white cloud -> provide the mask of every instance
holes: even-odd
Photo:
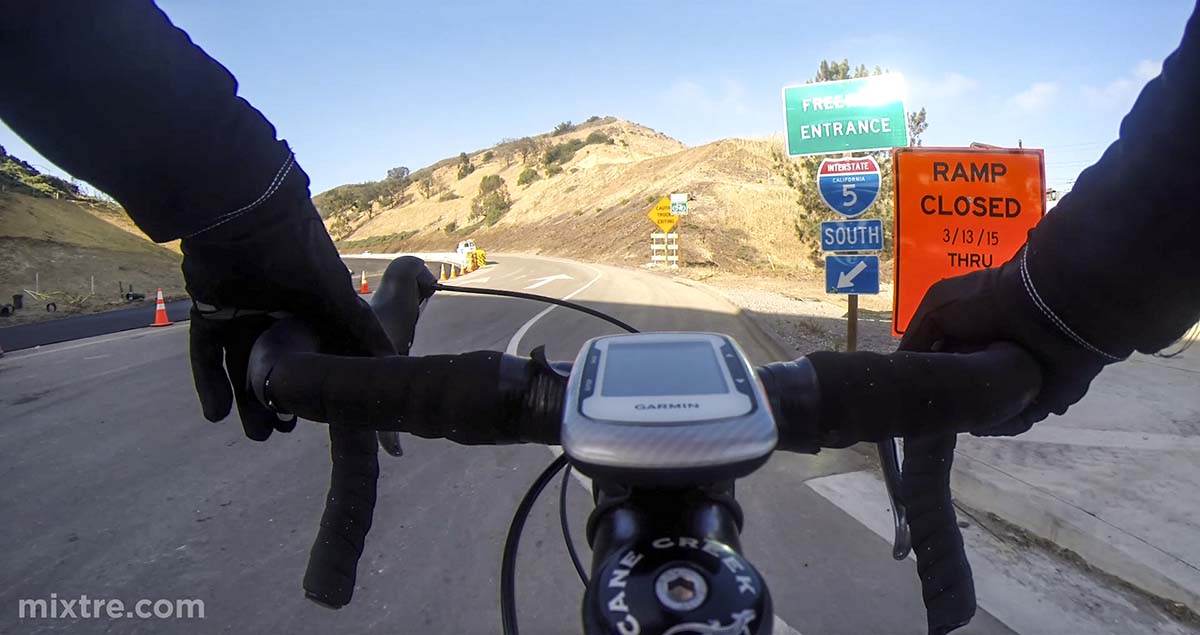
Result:
[[[1161,63],[1148,60],[1142,60],[1134,68],[1133,74],[1136,79],[1146,82],[1158,75],[1161,71]]]
[[[1042,110],[1048,106],[1059,91],[1059,84],[1055,82],[1036,82],[1028,88],[1010,98],[1009,103],[1023,112],[1030,113]]]
[[[940,101],[953,100],[968,94],[979,86],[979,82],[975,79],[956,72],[950,72],[937,79],[931,80],[915,77],[909,80],[909,89],[910,101],[914,104],[919,103],[923,105]]]
[[[706,86],[688,79],[681,79],[674,81],[661,96],[662,100],[680,105],[694,111],[710,114],[733,115],[744,115],[752,111],[746,99],[746,90],[743,84],[736,80],[725,78],[717,81],[715,86]]]
[[[1161,72],[1161,64],[1150,60],[1142,60],[1126,75],[1118,78],[1101,87],[1084,85],[1082,89],[1084,98],[1088,104],[1094,108],[1110,110],[1127,111],[1132,105],[1138,94],[1147,82]]]

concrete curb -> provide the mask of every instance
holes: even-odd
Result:
[[[972,508],[991,512],[1039,537],[1074,552],[1090,565],[1149,593],[1184,605],[1194,611],[1200,611],[1200,572],[1174,557],[1083,510],[1052,496],[989,465],[958,451],[953,467],[952,488],[956,499]]]

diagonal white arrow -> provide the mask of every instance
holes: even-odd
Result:
[[[535,289],[557,280],[573,280],[571,276],[563,274],[556,274],[556,275],[539,278],[536,278],[534,283],[523,288],[527,290]]]
[[[860,261],[848,272],[840,272],[837,284],[837,288],[841,288],[852,287],[855,278],[866,269],[867,266],[865,261]]]

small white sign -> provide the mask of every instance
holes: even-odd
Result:
[[[675,216],[683,216],[688,214],[687,203],[687,193],[674,193],[670,195],[671,210],[670,213]]]

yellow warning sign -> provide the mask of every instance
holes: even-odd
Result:
[[[680,217],[671,213],[671,201],[669,197],[662,197],[647,214],[648,218],[664,233],[670,233],[677,225]]]

